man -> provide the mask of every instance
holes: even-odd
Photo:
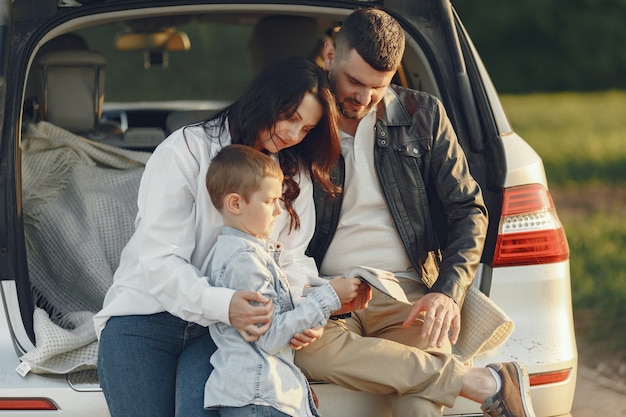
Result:
[[[443,406],[452,406],[459,395],[478,402],[486,416],[534,416],[529,394],[528,374],[521,363],[492,364],[485,368],[467,368],[450,351],[460,332],[460,309],[479,263],[487,227],[487,215],[479,186],[470,174],[466,159],[441,103],[430,95],[390,85],[404,53],[404,33],[397,20],[377,9],[362,9],[354,12],[346,19],[333,44],[328,41],[324,47],[324,61],[341,111],[342,149],[343,158],[336,175],[345,191],[335,200],[316,193],[317,227],[309,248],[323,275],[341,275],[351,265],[366,265],[395,272],[412,305],[395,302],[374,290],[368,308],[328,323],[321,339],[296,352],[296,362],[310,378],[332,382],[347,388],[381,394],[399,394],[391,397],[394,416],[442,416]],[[448,229],[445,246],[439,246],[432,214],[434,205],[446,215]]]

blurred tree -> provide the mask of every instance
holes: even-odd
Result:
[[[454,5],[489,70],[495,84],[502,93],[517,93],[535,91],[587,91],[617,88],[626,89],[626,48],[621,47],[626,43],[626,31],[623,26],[626,15],[626,0],[525,0],[521,2],[494,0],[458,0]]]

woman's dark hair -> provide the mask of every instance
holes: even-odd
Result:
[[[339,115],[335,99],[330,87],[327,75],[319,66],[307,58],[299,57],[287,57],[275,61],[259,72],[246,88],[239,99],[204,123],[206,134],[211,135],[210,126],[217,122],[220,126],[218,137],[222,135],[227,120],[233,143],[255,146],[259,132],[267,129],[271,132],[277,121],[291,118],[296,111],[307,93],[315,95],[323,108],[323,113],[319,122],[298,145],[281,150],[278,154],[280,164],[285,176],[283,198],[285,206],[291,217],[291,229],[300,227],[299,218],[293,209],[291,204],[300,193],[299,185],[292,179],[299,172],[299,168],[307,169],[314,180],[328,193],[334,197],[341,190],[330,180],[330,174],[340,155],[340,143],[338,121]]]

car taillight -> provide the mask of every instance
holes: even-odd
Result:
[[[543,185],[536,184],[508,188],[504,190],[502,211],[493,263],[493,267],[551,263],[569,259],[569,249],[563,227],[557,215],[553,201],[548,191]]]
[[[566,381],[570,377],[572,369],[571,368],[563,370],[534,374],[529,375],[530,385],[532,386],[536,386],[548,384],[559,383]]]
[[[24,411],[29,410],[57,410],[56,406],[51,400],[44,398],[0,398],[0,411],[15,410],[20,410]]]

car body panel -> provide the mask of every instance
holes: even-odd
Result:
[[[85,29],[102,19],[111,22],[150,13],[172,15],[212,13],[222,17],[245,9],[248,20],[260,13],[276,12],[314,15],[325,22],[338,21],[356,7],[380,3],[404,25],[408,35],[403,74],[408,86],[424,90],[441,98],[454,125],[462,145],[467,150],[472,172],[481,184],[489,207],[491,222],[483,262],[477,274],[476,284],[514,320],[516,326],[512,335],[503,346],[474,358],[473,363],[479,366],[498,361],[519,360],[525,362],[531,374],[571,369],[569,377],[563,381],[531,387],[531,392],[537,416],[568,415],[573,401],[577,367],[577,354],[572,314],[569,262],[493,268],[490,264],[498,231],[503,189],[528,184],[548,185],[541,158],[510,126],[487,71],[464,28],[446,1],[419,1],[411,0],[376,2],[343,1],[273,2],[165,1],[120,0],[75,2],[67,0],[58,9],[55,1],[27,0],[0,0],[0,55],[9,58],[0,75],[0,114],[0,196],[0,273],[2,296],[0,300],[0,399],[19,397],[40,397],[52,399],[63,415],[104,417],[109,415],[95,375],[38,375],[30,373],[22,377],[16,370],[20,364],[19,357],[35,347],[32,312],[34,305],[30,292],[22,213],[19,152],[20,128],[25,119],[23,107],[28,72],[34,70],[34,54],[47,42],[67,31]],[[322,414],[326,416],[391,416],[387,399],[340,388],[331,384],[313,384],[320,399]],[[229,101],[223,97],[200,100],[156,102],[138,99],[132,102],[105,101],[104,120],[120,119],[135,111],[157,112],[214,110]],[[444,410],[446,415],[481,415],[478,405],[459,397],[453,408]],[[48,415],[51,411],[19,411],[23,416]],[[439,24],[428,19],[450,19],[453,25]],[[125,147],[124,141],[114,138],[107,143]],[[114,69],[109,63],[107,73]]]

